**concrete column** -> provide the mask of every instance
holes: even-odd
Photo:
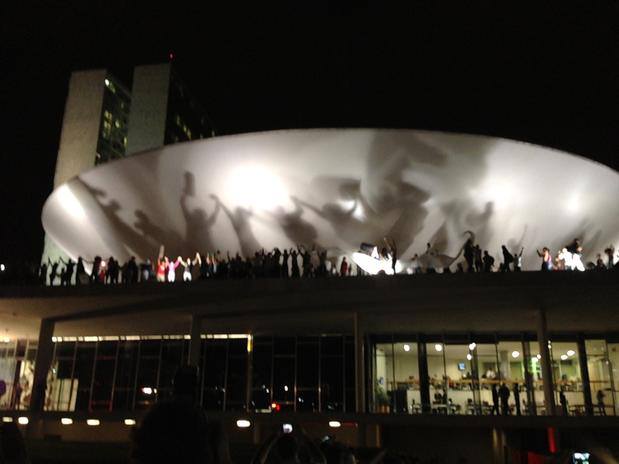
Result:
[[[188,365],[199,367],[200,360],[201,342],[202,317],[194,314],[192,316],[190,332],[190,343],[188,361]]]
[[[50,319],[42,319],[40,325],[37,351],[35,359],[35,367],[32,391],[30,405],[30,410],[34,412],[42,411],[44,408],[48,373],[51,366],[54,346],[52,340],[55,326],[55,322]]]
[[[537,313],[537,335],[541,359],[544,393],[544,400],[546,411],[546,415],[554,416],[556,413],[554,391],[554,385],[550,353],[548,345],[548,334],[545,310],[541,307]]]
[[[365,398],[366,400],[365,367],[365,355],[364,351],[365,337],[362,322],[358,313],[356,311],[353,316],[353,326],[355,349],[355,395],[356,413],[364,413],[366,410]]]

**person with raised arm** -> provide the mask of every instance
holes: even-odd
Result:
[[[548,247],[543,247],[542,251],[536,250],[538,256],[542,258],[541,270],[544,271],[551,271],[553,268],[552,256]]]

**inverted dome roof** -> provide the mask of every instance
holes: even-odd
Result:
[[[139,259],[156,258],[161,243],[169,256],[228,250],[248,255],[259,249],[314,244],[347,255],[358,249],[361,242],[377,242],[387,235],[397,243],[400,255],[406,258],[424,251],[429,241],[448,254],[455,255],[464,242],[463,231],[473,230],[480,245],[498,258],[502,243],[513,251],[524,247],[524,268],[537,268],[539,261],[534,249],[549,246],[553,252],[576,237],[582,238],[587,260],[612,243],[619,249],[619,173],[587,159],[539,146],[499,138],[414,130],[352,129],[316,129],[276,131],[227,136],[167,146],[93,168],[60,186],[48,198],[41,217],[46,232],[71,257],[113,256],[123,261],[134,255]]]

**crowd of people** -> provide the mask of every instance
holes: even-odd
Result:
[[[133,257],[123,263],[112,256],[105,259],[98,255],[90,262],[80,256],[77,261],[67,258],[44,262],[40,266],[23,263],[9,280],[6,276],[7,272],[0,272],[0,281],[27,284],[37,283],[43,286],[61,286],[99,284],[128,284],[151,281],[160,282],[185,282],[210,279],[281,278],[313,278],[333,276],[359,276],[373,273],[354,260],[354,256],[362,253],[377,263],[378,274],[394,274],[398,272],[407,274],[468,272],[477,273],[500,272],[517,272],[523,270],[523,248],[512,252],[504,244],[501,249],[501,262],[474,242],[472,235],[454,258],[441,254],[430,243],[423,254],[414,254],[409,260],[399,260],[394,241],[386,241],[387,246],[381,248],[363,243],[359,252],[350,257],[343,254],[301,245],[294,248],[255,251],[254,256],[244,256],[216,251],[172,258],[166,255],[162,246],[158,258],[139,261]],[[619,269],[619,259],[613,246],[608,246],[603,252],[597,254],[595,261],[584,263],[582,259],[583,250],[579,239],[574,239],[571,243],[554,253],[547,247],[536,250],[541,261],[539,270],[546,271],[579,270],[577,271]]]

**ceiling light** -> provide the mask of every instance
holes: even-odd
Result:
[[[518,358],[520,355],[519,351],[515,350],[513,352],[512,350],[511,356],[514,358]]]
[[[405,352],[409,352],[410,350],[411,349],[409,344],[405,344],[404,343],[403,348]]]
[[[441,352],[443,349],[443,348],[442,344],[435,344],[434,347],[437,352]]]

